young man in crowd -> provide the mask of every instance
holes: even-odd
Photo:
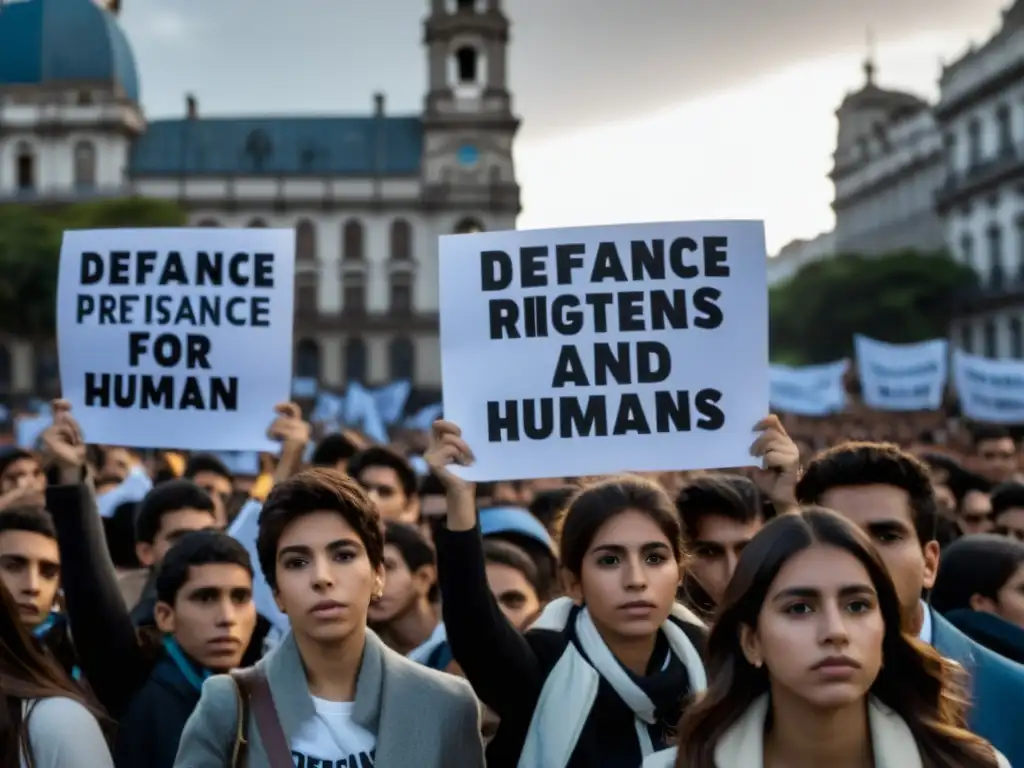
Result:
[[[1019,726],[1019,712],[1007,703],[1018,701],[1024,694],[1024,667],[995,654],[968,638],[922,601],[922,594],[934,584],[941,548],[936,540],[937,506],[928,470],[920,461],[894,445],[871,443],[844,443],[822,453],[809,463],[796,488],[800,502],[821,504],[848,517],[871,537],[893,580],[903,609],[905,629],[964,667],[970,677],[971,730],[991,742],[1013,765],[1024,765],[1024,731]]]
[[[417,475],[407,460],[392,450],[381,446],[373,446],[357,453],[347,463],[347,471],[367,492],[378,508],[383,519],[413,525],[418,524],[420,515]]]
[[[540,575],[536,564],[525,551],[513,544],[499,539],[490,538],[484,540],[483,546],[488,584],[499,607],[510,623],[524,631],[530,622],[537,617],[542,607]]]
[[[957,527],[962,535],[969,535],[979,533],[989,533],[994,529],[993,508],[989,493],[993,485],[984,478],[972,474],[967,484],[963,488],[958,503],[956,518]]]
[[[993,425],[979,425],[973,429],[972,437],[973,441],[975,470],[993,484],[1009,481],[1020,477],[1015,441],[1005,428]]]
[[[18,506],[42,506],[44,493],[47,482],[45,473],[37,457],[32,453],[20,448],[8,448],[0,452],[0,510]]]
[[[436,562],[434,550],[423,535],[415,527],[389,520],[385,525],[384,559],[385,575],[384,589],[381,598],[371,603],[368,615],[369,625],[389,647],[401,654],[409,656],[429,642],[441,622],[433,600],[436,590]]]
[[[682,521],[687,551],[694,555],[688,567],[681,592],[683,600],[703,617],[710,617],[721,600],[730,581],[742,550],[763,526],[766,519],[765,503],[756,485],[745,476],[712,473],[699,477],[683,488],[677,499],[676,505]]]
[[[223,673],[239,666],[251,638],[256,621],[256,611],[252,600],[253,572],[251,561],[244,547],[228,535],[217,531],[195,531],[185,535],[169,550],[157,577],[156,624],[160,634],[163,651],[145,682],[130,700],[121,718],[114,752],[115,768],[172,768],[185,724],[199,700],[203,681],[213,673]]]
[[[218,527],[224,530],[228,524],[228,510],[234,491],[235,478],[223,462],[213,454],[199,453],[191,456],[185,468],[184,478],[190,480],[207,493],[212,501],[215,519]]]
[[[347,433],[332,433],[323,437],[315,447],[310,460],[311,466],[335,469],[344,473],[347,469],[348,461],[359,452],[360,448]]]
[[[1008,482],[998,486],[992,491],[991,500],[995,533],[1024,541],[1024,483],[1018,482]]]
[[[173,544],[187,532],[217,528],[215,505],[208,493],[191,480],[175,479],[156,485],[148,492],[139,506],[135,522],[136,554],[141,565],[149,569],[150,575],[139,602],[132,610],[132,617],[137,626],[154,625],[155,587],[155,578],[164,557]]]

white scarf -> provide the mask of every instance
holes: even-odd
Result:
[[[597,695],[600,678],[604,678],[635,715],[635,726],[643,758],[655,752],[647,726],[656,723],[655,705],[618,662],[602,640],[587,610],[583,608],[577,615],[575,627],[577,637],[586,659],[571,641],[547,678],[537,703],[518,763],[518,768],[564,768],[572,755]],[[699,653],[684,631],[669,619],[662,626],[672,652],[687,669],[692,692],[703,692],[707,687],[706,673]],[[531,629],[564,630],[574,604],[569,598],[560,598],[549,604]],[[704,626],[694,613],[676,603],[672,614],[683,622]]]

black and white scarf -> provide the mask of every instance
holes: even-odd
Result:
[[[571,758],[597,696],[600,679],[604,678],[622,700],[635,713],[635,727],[643,758],[656,752],[647,726],[657,723],[655,703],[636,683],[607,647],[598,632],[585,606],[576,613],[574,629],[581,649],[571,641],[545,681],[531,721],[518,764],[519,768],[564,768]],[[686,668],[692,693],[704,691],[707,686],[706,674],[699,652],[684,631],[673,620],[666,620],[661,628],[668,642],[670,651]],[[570,598],[560,598],[549,604],[531,629],[564,631],[575,606]],[[702,622],[683,605],[675,604],[672,615],[682,622],[702,626]]]

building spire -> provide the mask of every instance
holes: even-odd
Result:
[[[868,27],[866,34],[867,51],[863,66],[867,86],[871,86],[875,84],[876,65],[875,62],[875,39],[873,29]]]

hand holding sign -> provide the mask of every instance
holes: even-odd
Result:
[[[43,434],[42,443],[45,453],[59,469],[62,484],[75,484],[81,481],[83,468],[86,462],[86,445],[79,426],[70,413],[71,407],[66,400],[55,400],[52,405],[53,423]]]
[[[446,489],[448,498],[448,529],[456,531],[470,530],[475,527],[475,485],[459,477],[448,468],[452,465],[470,466],[474,460],[472,450],[462,438],[462,430],[456,425],[448,421],[438,420],[433,423],[429,448],[424,455],[424,459]]]
[[[800,459],[799,448],[786,432],[777,415],[770,415],[755,425],[754,431],[761,431],[760,435],[751,446],[751,455],[762,459],[762,468],[755,471],[754,480],[758,487],[769,497],[779,514],[789,511],[797,506],[795,489],[799,475],[799,465]]]
[[[268,437],[273,440],[279,441],[284,445],[300,445],[304,449],[311,437],[311,426],[302,419],[301,409],[295,403],[287,402],[275,406],[275,411],[279,416],[272,422],[268,430]]]

